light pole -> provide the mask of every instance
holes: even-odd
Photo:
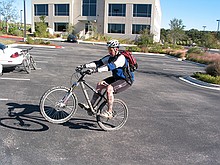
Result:
[[[24,1],[24,41],[26,41],[26,7],[25,0]]]
[[[220,20],[219,19],[215,21],[219,22],[218,23],[217,28],[217,38],[218,36],[219,28],[219,24]]]
[[[22,11],[24,10],[20,10],[20,23],[22,27]]]

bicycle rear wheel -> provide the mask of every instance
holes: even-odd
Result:
[[[128,118],[128,109],[126,105],[122,100],[118,99],[114,99],[113,108],[113,118],[110,119],[104,118],[99,115],[98,114],[102,113],[102,112],[107,110],[108,109],[108,105],[107,102],[103,102],[100,106],[98,110],[97,117],[96,118],[99,126],[104,130],[108,131],[117,130],[121,128],[126,122]]]
[[[40,101],[40,110],[43,117],[48,121],[52,123],[63,123],[67,121],[73,116],[77,109],[77,98],[74,93],[70,93],[68,88],[60,86],[56,87],[54,87],[44,93]],[[69,99],[68,97],[69,95]]]
[[[22,63],[25,71],[29,74],[31,72],[30,61],[26,58],[24,58]]]

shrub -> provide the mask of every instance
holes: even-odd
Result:
[[[26,43],[29,44],[34,44],[34,40],[30,37],[27,37]]]
[[[23,36],[23,32],[20,30],[14,30],[12,34],[12,35],[19,36]]]
[[[188,60],[201,63],[206,64],[210,64],[217,61],[220,61],[220,55],[217,53],[211,54],[207,52],[206,53],[202,53],[198,54],[194,53],[187,54],[187,60]]]
[[[158,44],[154,44],[153,46],[149,48],[149,52],[152,53],[163,53],[162,46],[161,46]]]
[[[220,61],[217,61],[213,63],[208,65],[205,70],[207,74],[211,75],[212,76],[220,76]]]
[[[196,47],[194,47],[190,48],[187,52],[188,54],[192,53],[201,54],[203,52],[200,48]]]
[[[210,76],[212,75],[197,72],[195,73],[194,73],[193,77],[202,81],[209,83],[216,84],[220,84],[220,76]]]
[[[134,46],[130,47],[126,47],[126,50],[133,52],[141,52],[141,48],[140,48],[137,46]]]

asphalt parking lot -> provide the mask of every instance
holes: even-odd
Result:
[[[35,47],[31,52],[37,63],[38,70],[34,70],[29,74],[25,73],[21,67],[11,72],[6,72],[0,78],[0,163],[6,165],[42,165],[46,164],[51,165],[93,164],[136,165],[177,165],[175,164],[187,165],[192,164],[205,165],[209,164],[216,165],[220,164],[220,117],[219,102],[220,98],[219,91],[210,89],[203,88],[189,84],[179,79],[179,77],[190,75],[194,72],[204,70],[204,66],[186,61],[179,61],[175,58],[161,55],[155,55],[135,54],[139,64],[139,69],[135,74],[135,83],[130,89],[115,96],[127,102],[129,110],[129,117],[127,122],[123,128],[117,131],[111,132],[102,131],[97,124],[95,118],[88,116],[80,107],[72,120],[64,124],[53,124],[46,122],[39,112],[39,100],[43,93],[48,89],[54,86],[70,86],[71,77],[75,67],[81,64],[100,58],[106,54],[106,47],[99,45],[94,45],[63,43],[64,49],[56,49]],[[94,74],[88,77],[88,82],[95,86],[97,81],[109,75],[111,73],[103,73],[99,74]],[[76,93],[78,97],[79,101],[84,101],[81,93],[78,89]]]

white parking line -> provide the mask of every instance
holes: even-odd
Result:
[[[38,63],[48,63],[48,61],[35,61]]]
[[[0,79],[5,80],[11,80],[24,81],[30,81],[30,79],[26,79],[18,78],[0,78]]]
[[[162,69],[166,71],[166,70],[169,71],[174,71],[172,70],[179,71],[188,71],[187,68],[183,69],[185,68],[179,69],[170,69],[166,68],[168,69]],[[204,72],[202,70],[198,70],[197,72]]]
[[[0,101],[8,101],[9,99],[4,98],[0,98]]]
[[[44,58],[49,58],[50,59],[55,57],[42,56],[34,56],[35,59],[35,57]]]

